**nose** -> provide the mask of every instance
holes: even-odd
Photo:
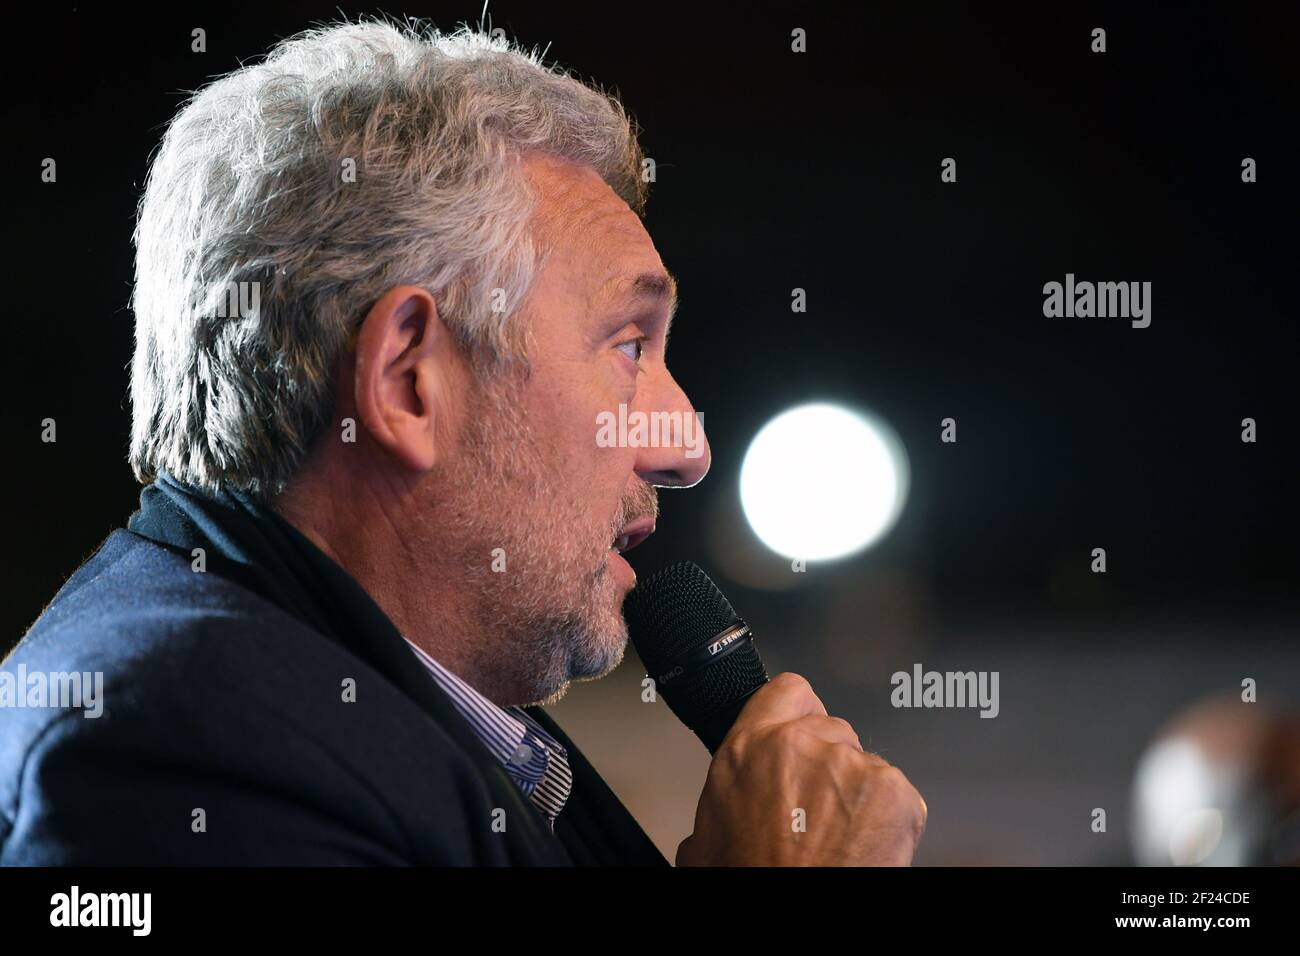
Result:
[[[659,437],[660,441],[652,441],[638,449],[635,471],[646,482],[657,487],[690,487],[701,481],[708,472],[711,462],[711,453],[703,425],[703,415],[696,413],[685,393],[669,373],[664,370],[661,386],[652,393],[645,409],[651,420],[651,435]]]

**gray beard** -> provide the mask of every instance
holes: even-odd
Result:
[[[442,497],[440,550],[457,558],[445,566],[461,575],[474,616],[474,647],[483,649],[474,664],[475,672],[492,674],[496,686],[513,688],[529,703],[554,703],[564,696],[572,682],[602,678],[622,662],[627,640],[626,626],[613,597],[608,564],[594,547],[584,553],[573,544],[584,539],[598,543],[603,533],[612,539],[614,528],[596,528],[575,501],[568,510],[561,477],[548,468],[534,435],[520,413],[519,382],[476,384],[458,458],[434,484]],[[496,548],[504,550],[505,571],[492,570]]]

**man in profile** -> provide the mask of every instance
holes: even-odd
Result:
[[[623,554],[654,531],[658,488],[694,486],[709,469],[708,447],[604,447],[596,423],[615,410],[695,414],[664,362],[677,291],[641,221],[646,196],[636,135],[622,105],[502,41],[465,28],[451,35],[366,22],[310,30],[196,94],[173,119],[151,168],[137,221],[131,464],[143,487],[140,510],[68,581],[5,664],[6,670],[103,673],[101,716],[49,707],[0,710],[0,862],[8,864],[666,864],[665,859],[545,709],[575,681],[601,678],[620,663],[628,637],[620,606],[636,579]],[[678,864],[908,863],[924,826],[925,806],[902,774],[862,748],[851,726],[827,713],[803,678],[786,673],[755,694],[715,757]],[[792,808],[806,809],[807,832],[791,832]]]

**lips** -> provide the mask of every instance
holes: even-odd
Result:
[[[641,517],[633,520],[626,524],[617,534],[610,549],[620,554],[625,553],[638,545],[648,538],[655,531],[655,520],[650,517]]]

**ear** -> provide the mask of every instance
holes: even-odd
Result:
[[[455,416],[454,400],[459,393],[460,353],[457,343],[438,315],[437,305],[429,291],[415,286],[401,286],[388,291],[370,310],[359,329],[355,351],[354,393],[359,420],[371,437],[403,466],[418,473],[431,470],[440,455],[439,434],[455,433],[448,424]]]

